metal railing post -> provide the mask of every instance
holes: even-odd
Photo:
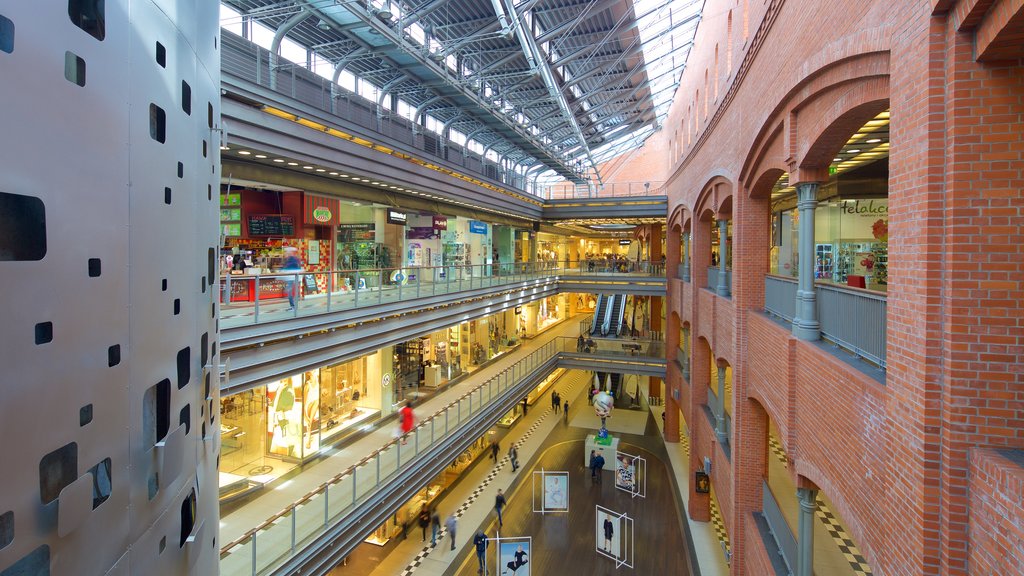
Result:
[[[252,576],[256,576],[257,572],[257,562],[256,539],[256,533],[253,533],[251,540],[251,552],[252,570],[251,572]]]
[[[360,277],[361,275],[358,269],[355,276],[355,284],[353,288],[355,293],[354,300],[353,308],[359,308],[359,293]]]
[[[327,312],[331,312],[332,295],[334,288],[334,270],[328,272],[328,282],[327,305]]]
[[[295,551],[296,537],[296,525],[297,507],[293,506],[291,516],[291,552],[294,556]]]
[[[255,276],[254,285],[255,294],[254,307],[254,324],[258,324],[259,320],[260,304],[260,276]]]

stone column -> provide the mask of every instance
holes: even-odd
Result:
[[[717,387],[717,408],[715,432],[717,440],[721,444],[727,442],[728,437],[728,433],[726,429],[725,404],[725,388],[726,368],[723,366],[717,366],[717,373],[718,380]]]
[[[816,196],[819,185],[816,181],[797,184],[799,218],[798,239],[798,287],[796,299],[795,316],[792,326],[792,332],[797,338],[811,341],[820,340],[820,325],[817,318],[816,297],[814,282],[814,260],[815,256],[814,235],[814,223],[817,201]]]
[[[800,510],[798,520],[798,543],[796,576],[813,576],[813,539],[817,490],[806,488],[798,488],[797,493]]]
[[[731,297],[730,283],[727,275],[728,245],[728,220],[718,220],[719,232],[719,244],[720,248],[719,255],[719,266],[718,283],[716,287],[716,292],[719,296],[726,297]]]
[[[686,232],[682,234],[682,279],[687,282],[691,282],[690,271],[690,262],[689,247],[691,232]]]

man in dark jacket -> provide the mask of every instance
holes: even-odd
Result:
[[[592,451],[591,466],[592,479],[596,484],[601,484],[601,474],[605,461],[602,455]]]
[[[479,565],[478,574],[484,573],[486,551],[488,544],[488,539],[484,533],[478,530],[474,536],[473,541],[475,548]]]

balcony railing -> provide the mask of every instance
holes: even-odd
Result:
[[[838,345],[883,368],[886,366],[886,321],[887,297],[883,293],[819,282],[815,286],[818,318],[822,336]],[[765,279],[765,311],[789,322],[794,320],[797,279],[768,275]]]
[[[712,291],[716,291],[719,283],[719,276],[721,272],[718,267],[708,267],[707,271],[708,273],[707,288]],[[731,270],[727,269],[725,272],[725,284],[729,287],[730,293],[732,289],[731,276]]]
[[[650,182],[634,181],[636,182],[614,182],[593,187],[582,185],[577,185],[570,183],[561,183],[550,185],[538,185],[533,192],[540,197],[547,199],[567,199],[613,197],[662,196],[667,194],[662,181]]]
[[[411,300],[472,290],[510,285],[530,280],[567,278],[600,275],[627,276],[651,278],[664,276],[664,266],[660,263],[602,260],[589,261],[492,264],[488,265],[424,267],[315,271],[287,274],[282,273],[253,275],[223,274],[220,279],[220,293],[222,327],[227,328]],[[288,298],[290,291],[295,305]]]
[[[782,553],[783,560],[790,569],[790,573],[794,573],[797,551],[797,544],[793,533],[786,521],[781,510],[767,481],[763,481],[762,492],[762,511],[773,537]]]
[[[490,404],[507,396],[506,392],[520,384],[559,353],[577,353],[577,339],[569,337],[555,337],[541,347],[420,422],[403,440],[394,439],[342,472],[329,479],[278,513],[220,549],[220,574],[224,576],[257,576],[270,573],[284,562],[302,552],[303,548],[384,489],[384,484],[394,479],[410,475],[412,470],[423,464],[423,455],[446,441],[451,441],[460,427],[489,408]],[[664,343],[654,341],[622,341],[635,344],[636,348],[619,348],[606,345],[600,346],[595,355],[628,357],[633,361],[641,349],[648,358],[664,358]]]

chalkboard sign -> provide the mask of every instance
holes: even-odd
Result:
[[[289,215],[248,215],[249,236],[294,236],[294,218]]]
[[[316,294],[318,291],[318,287],[316,281],[315,275],[311,274],[304,275],[305,294]]]

